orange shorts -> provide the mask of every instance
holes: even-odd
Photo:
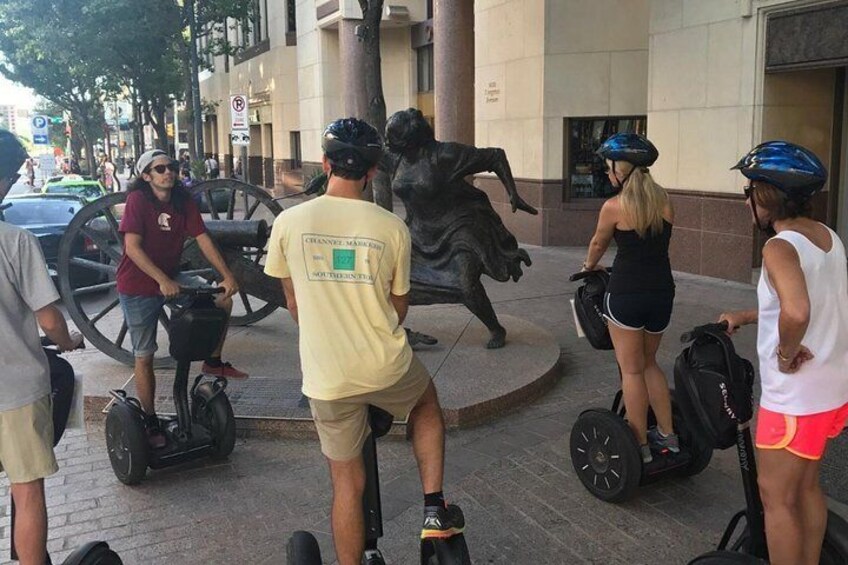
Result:
[[[824,453],[827,441],[840,435],[848,419],[848,403],[839,408],[824,412],[808,415],[796,416],[786,415],[760,407],[757,420],[756,439],[756,447],[762,449],[784,449],[802,458],[813,460],[819,460]]]

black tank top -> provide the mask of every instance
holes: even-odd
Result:
[[[613,268],[607,292],[618,294],[674,290],[674,285],[668,253],[668,249],[672,232],[672,224],[664,220],[662,232],[656,235],[649,234],[642,239],[635,230],[624,230],[615,229],[614,236],[618,249],[613,264]]]

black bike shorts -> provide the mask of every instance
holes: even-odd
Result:
[[[674,297],[674,290],[636,293],[614,294],[606,293],[604,299],[604,316],[609,322],[620,328],[628,330],[643,330],[649,333],[658,334],[664,333],[670,323]]]

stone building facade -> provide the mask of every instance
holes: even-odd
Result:
[[[522,196],[541,211],[538,216],[511,213],[502,186],[485,175],[476,180],[521,242],[540,245],[587,245],[601,204],[611,193],[593,149],[616,130],[645,132],[661,151],[652,173],[670,192],[677,211],[672,257],[674,269],[746,282],[759,262],[759,243],[742,198],[742,177],[729,169],[746,150],[763,140],[780,138],[804,144],[817,152],[831,171],[830,185],[816,204],[816,214],[848,240],[848,139],[845,67],[848,63],[848,0],[387,0],[381,29],[383,85],[388,113],[411,106],[419,107],[435,124],[437,138],[505,148]],[[228,173],[234,152],[229,143],[229,94],[246,94],[250,102],[251,143],[247,160],[249,181],[272,189],[313,170],[320,159],[320,134],[324,124],[341,115],[357,114],[366,102],[357,86],[362,62],[355,30],[361,16],[357,0],[257,0],[257,21],[230,34],[247,48],[236,58],[215,58],[213,72],[202,73],[202,97],[218,107],[205,116],[207,150],[218,155]]]

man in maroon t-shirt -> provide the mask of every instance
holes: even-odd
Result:
[[[232,296],[238,292],[238,284],[206,230],[197,205],[186,190],[174,184],[180,167],[162,150],[151,150],[140,156],[136,165],[137,179],[130,189],[119,230],[124,234],[124,254],[117,271],[117,289],[132,343],[135,359],[134,366],[138,398],[148,417],[148,430],[151,447],[162,447],[165,443],[155,411],[155,376],[153,370],[153,356],[157,349],[156,338],[158,320],[165,300],[174,298],[179,294],[180,286],[193,286],[191,281],[179,280],[179,265],[184,243],[188,237],[194,237],[204,256],[223,278],[220,284],[226,291],[217,296],[216,304],[229,312],[232,307]],[[247,378],[247,374],[222,361],[220,356],[224,340],[224,336],[210,359],[204,362],[202,371],[207,374],[232,378]]]

